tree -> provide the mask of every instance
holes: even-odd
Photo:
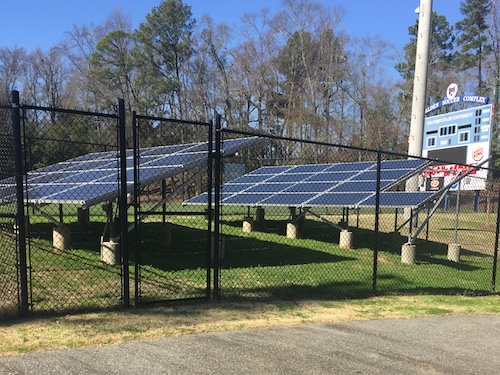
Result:
[[[460,6],[460,11],[466,18],[456,23],[455,27],[458,32],[456,40],[458,50],[455,56],[455,64],[459,70],[477,69],[477,95],[483,95],[485,90],[483,76],[483,63],[486,56],[492,52],[492,46],[488,40],[486,32],[488,29],[487,19],[492,9],[492,4],[491,0],[462,0]]]
[[[23,94],[25,98],[28,97],[31,104],[56,108],[68,104],[64,102],[65,87],[68,81],[68,72],[67,65],[63,58],[60,48],[56,47],[52,47],[49,51],[45,52],[40,49],[37,49],[28,55],[27,60]]]
[[[95,75],[97,81],[102,84],[101,95],[106,101],[106,106],[109,107],[116,105],[116,98],[123,98],[129,107],[129,113],[134,109],[138,109],[139,95],[138,88],[136,88],[136,78],[137,74],[136,67],[132,54],[134,47],[134,41],[130,33],[123,30],[114,30],[109,33],[102,39],[98,43],[95,50],[90,59],[90,66]]]
[[[217,111],[224,116],[225,120],[228,124],[232,124],[231,118],[232,114],[233,100],[230,86],[229,67],[231,60],[231,56],[229,44],[231,40],[231,29],[224,23],[216,25],[210,17],[204,16],[203,18],[204,28],[198,36],[200,43],[197,56],[197,63],[204,62],[203,71],[207,76],[205,77],[200,77],[199,72],[191,71],[196,77],[198,82],[204,82],[207,84],[200,91],[206,91],[209,87],[213,87],[211,103],[212,109]]]
[[[66,32],[65,39],[60,46],[62,52],[66,58],[68,65],[68,69],[70,73],[66,87],[66,102],[72,101],[72,107],[82,107],[98,111],[109,108],[103,102],[101,95],[101,84],[92,68],[90,63],[92,56],[96,50],[97,44],[111,32],[117,30],[121,30],[125,32],[131,32],[131,19],[118,10],[114,10],[106,20],[101,24],[97,25],[93,24],[78,26],[75,25],[71,31]]]
[[[183,117],[185,105],[183,95],[183,71],[187,62],[193,53],[192,36],[195,21],[192,17],[191,7],[183,4],[182,0],[163,0],[158,7],[154,7],[146,17],[146,22],[141,23],[135,34],[138,43],[138,47],[135,55],[141,67],[142,73],[141,78],[151,85],[152,91],[150,98],[153,106],[160,107],[168,103],[168,112],[173,116]],[[163,108],[163,113],[167,108]]]
[[[273,108],[274,113],[284,116],[283,134],[308,139],[326,139],[334,141],[335,131],[328,130],[333,121],[332,116],[334,109],[334,103],[339,99],[341,83],[346,70],[346,63],[344,47],[345,41],[341,34],[334,31],[344,14],[343,8],[337,7],[330,13],[322,4],[306,1],[288,0],[284,2],[285,8],[275,16],[272,26],[284,39],[284,46],[280,49],[275,63],[278,69],[280,79],[277,92],[271,96],[273,105],[278,104],[285,107]]]
[[[454,42],[453,28],[448,22],[445,16],[433,12],[432,17],[432,29],[429,56],[428,84],[427,101],[430,103],[441,100],[442,96],[450,82],[450,77],[453,73],[452,59],[453,57],[453,40]],[[404,84],[401,86],[402,92],[401,105],[405,108],[411,104],[411,97],[413,89],[413,83],[415,67],[416,55],[418,24],[418,19],[415,24],[408,28],[409,35],[411,36],[410,42],[404,46],[405,56],[405,60],[396,64],[396,69],[404,80]]]
[[[11,95],[11,91],[15,89],[20,90],[21,80],[25,72],[26,52],[23,48],[0,48],[0,103],[5,104],[9,102]]]
[[[390,145],[396,144],[400,135],[395,118],[395,111],[391,108],[392,96],[392,85],[383,71],[387,61],[391,61],[392,46],[385,41],[377,37],[365,37],[364,39],[352,39],[347,55],[350,67],[347,73],[348,78],[343,87],[346,93],[353,102],[351,113],[352,133],[349,140],[351,145],[366,148],[388,149]]]

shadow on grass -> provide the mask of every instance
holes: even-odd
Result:
[[[222,261],[223,267],[238,268],[244,268],[262,266],[300,265],[305,264],[338,262],[356,259],[351,257],[332,254],[302,246],[290,244],[289,242],[279,243],[251,237],[242,237],[235,235],[222,234],[225,249]],[[156,241],[153,234],[162,229],[162,223],[148,223],[142,234],[141,253],[140,259],[142,264],[148,264],[166,271],[173,271],[185,269],[191,269],[204,266],[207,262],[208,246],[207,231],[170,224],[172,236],[171,245],[166,246]]]

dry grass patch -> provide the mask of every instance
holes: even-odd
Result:
[[[315,301],[268,303],[208,303],[162,307],[146,308],[62,316],[42,319],[11,322],[0,325],[0,355],[13,355],[30,351],[75,347],[114,344],[133,339],[152,339],[185,334],[231,330],[285,326],[294,326],[307,323],[331,323],[354,320],[406,318],[433,315],[468,314],[500,314],[500,296],[474,297],[452,296],[404,296],[402,297],[380,297],[361,300],[337,301]]]

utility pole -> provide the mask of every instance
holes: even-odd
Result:
[[[417,34],[417,43],[415,67],[410,130],[408,142],[408,152],[409,158],[422,156],[422,147],[424,127],[426,100],[427,80],[431,34],[432,6],[432,0],[420,0],[420,6],[414,11],[420,15]],[[414,192],[419,191],[419,174],[407,179],[405,189],[408,192]],[[418,225],[418,219],[411,219],[413,209],[405,208],[403,214],[404,222],[408,221],[409,227]],[[409,229],[411,234],[411,227]]]
[[[428,68],[432,21],[432,0],[420,0],[420,7],[415,11],[419,13],[419,20],[417,36],[417,45],[415,67],[412,107],[409,138],[408,141],[408,155],[413,156],[420,157],[422,153],[422,147],[424,127],[426,101],[427,81]],[[409,180],[406,186],[407,191],[418,191],[418,175],[417,178],[413,178]]]

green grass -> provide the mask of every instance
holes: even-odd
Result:
[[[407,240],[406,236],[392,233],[395,219],[393,212],[382,212],[381,217],[376,291],[373,294],[373,216],[365,211],[358,217],[351,215],[350,222],[354,240],[354,249],[348,250],[338,247],[339,230],[312,218],[307,220],[300,239],[285,238],[287,211],[279,208],[266,209],[266,224],[251,233],[242,233],[241,219],[247,212],[244,208],[237,211],[224,208],[221,232],[226,242],[219,276],[222,297],[228,299],[242,299],[277,300],[362,298],[374,295],[456,294],[465,295],[482,295],[490,292],[492,273],[492,250],[494,243],[494,232],[487,226],[485,214],[467,214],[460,217],[460,239],[465,243],[460,263],[448,262],[446,252],[455,216],[449,212],[436,214],[432,220],[427,241],[423,233],[417,243],[417,262],[413,265],[402,265],[400,255],[401,247]],[[76,211],[65,210],[65,222],[71,229],[72,247],[62,252],[54,252],[51,245],[53,225],[41,216],[31,215],[30,265],[33,309],[37,311],[65,311],[120,306],[122,299],[122,266],[112,266],[100,262],[99,240],[105,225],[104,215],[94,206],[90,226],[83,227],[77,224]],[[131,288],[132,301],[135,294],[136,280],[140,302],[197,298],[206,297],[208,235],[206,231],[208,225],[203,215],[186,217],[182,211],[194,209],[171,204],[168,209],[179,213],[168,217],[171,233],[171,244],[167,246],[162,231],[161,217],[153,216],[140,226],[141,236],[136,238],[133,231],[129,236]],[[323,214],[332,222],[340,221],[343,212],[339,210],[322,210]],[[196,212],[204,213],[203,207],[195,207]]]

